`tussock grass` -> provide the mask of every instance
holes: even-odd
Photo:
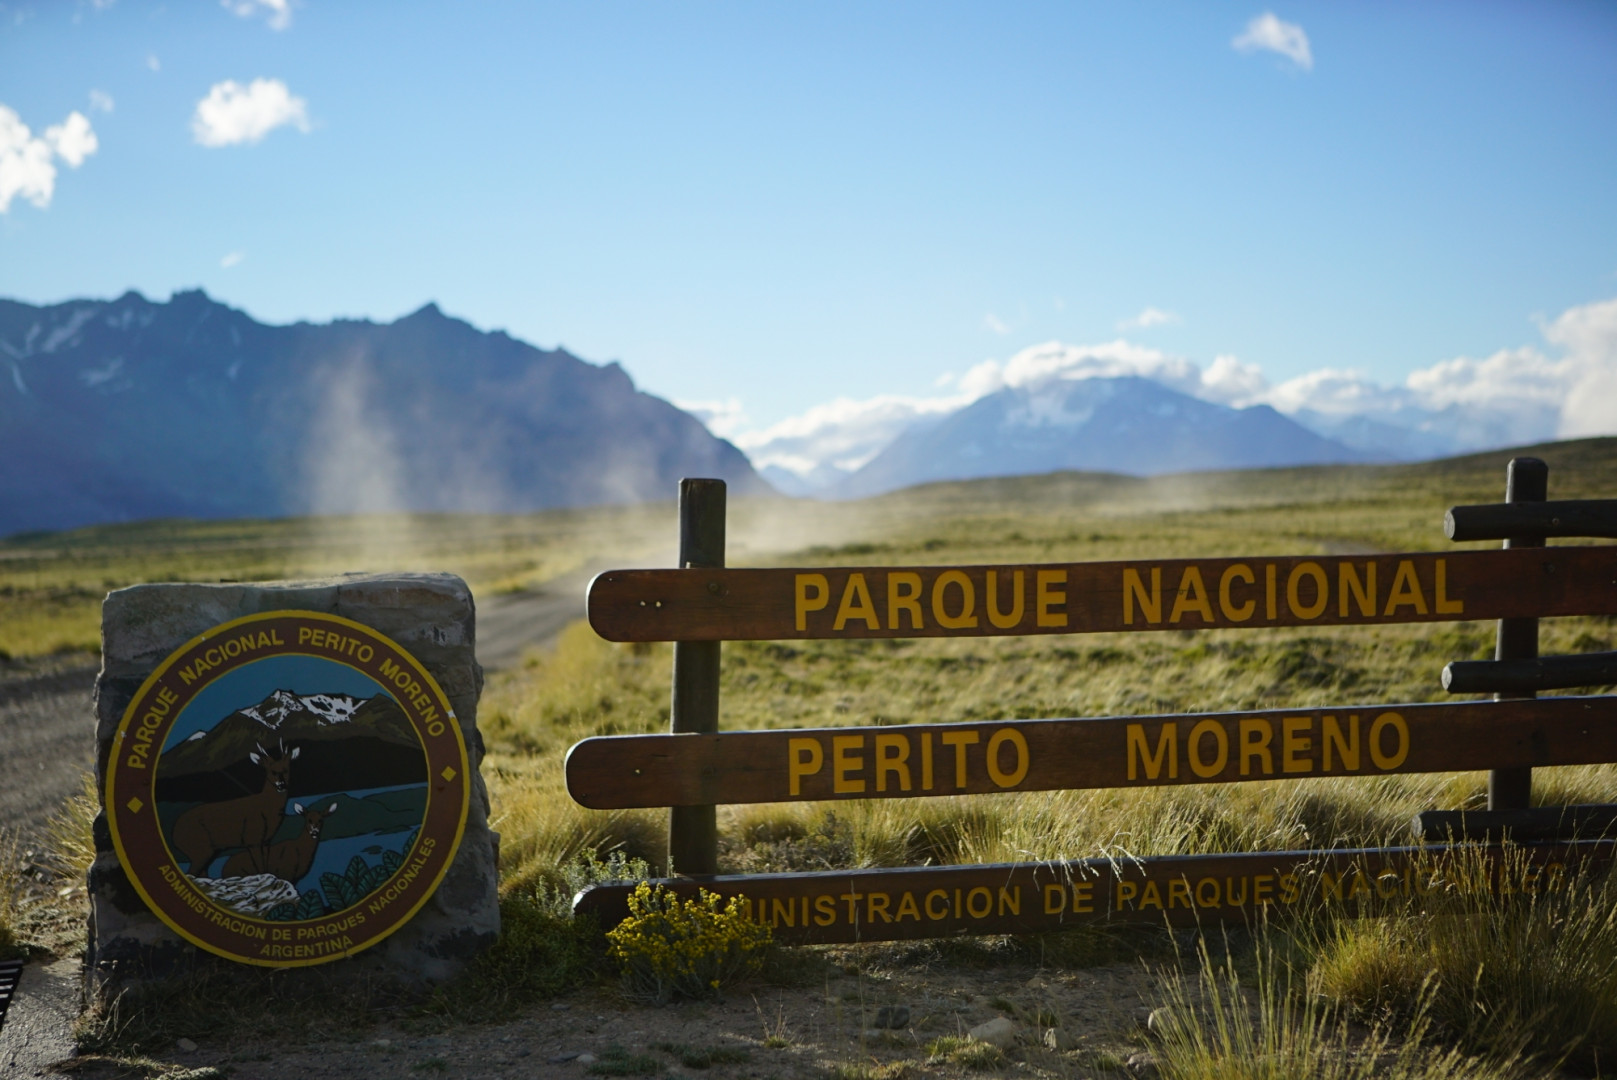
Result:
[[[1467,1045],[1497,1055],[1523,1054],[1548,1063],[1567,1063],[1586,1071],[1617,1060],[1617,882],[1608,874],[1570,878],[1563,887],[1494,895],[1477,906],[1439,902],[1372,920],[1327,921],[1310,928],[1314,978],[1320,992],[1346,1004],[1358,1017],[1407,1017],[1417,1001],[1432,1019]],[[1518,855],[1506,857],[1506,872],[1519,876],[1526,863]],[[1476,872],[1462,857],[1457,872]]]
[[[23,953],[20,947],[21,908],[24,895],[22,850],[15,836],[8,832],[0,831],[0,959],[11,959]]]
[[[1408,912],[1289,930],[1284,955],[1264,944],[1219,965],[1202,955],[1169,988],[1179,1033],[1165,1041],[1164,1072],[1176,1076],[1518,1076],[1524,1060],[1611,1061],[1614,952],[1611,886],[1588,881],[1566,894],[1435,916]],[[1493,626],[1465,624],[992,639],[726,643],[721,726],[728,730],[1303,707],[1444,699],[1437,677],[1445,661],[1491,655]],[[1316,468],[1150,478],[1073,474],[930,485],[867,502],[838,504],[736,500],[729,521],[731,565],[961,563],[1448,549],[1438,526],[1448,505],[1499,500],[1506,452],[1417,466]],[[584,736],[666,730],[671,648],[609,645],[579,623],[522,668],[492,680],[480,706],[495,827],[502,833],[501,897],[506,933],[458,986],[422,1005],[359,989],[294,1012],[294,1023],[312,1031],[339,1015],[345,1030],[377,1010],[408,1008],[420,1023],[491,1018],[601,976],[600,932],[570,919],[565,904],[575,887],[604,873],[656,874],[666,840],[665,810],[587,811],[567,798],[561,767],[566,748]],[[1421,809],[1479,807],[1485,790],[1480,773],[720,808],[721,868],[748,872],[1406,843],[1410,818]],[[451,569],[483,595],[528,586],[599,559],[630,565],[669,565],[677,527],[671,504],[499,517],[430,516],[283,522],[158,522],[0,540],[0,650],[19,656],[95,647],[97,608],[105,590],[140,581],[258,579],[369,569]],[[284,1029],[299,985],[269,975],[230,994],[206,979],[115,1004],[87,1023],[85,1047],[156,1045],[180,1035],[171,1016],[212,1016],[231,1030]],[[1164,932],[1089,930],[1035,937],[868,946],[863,956],[924,966],[1032,961],[1063,965],[1160,955],[1178,939]],[[1560,444],[1547,449],[1554,498],[1606,497],[1617,491],[1617,439]],[[1545,804],[1617,801],[1617,765],[1536,770],[1535,799]],[[1617,619],[1545,619],[1543,653],[1613,649]],[[78,874],[85,858],[86,806],[77,803],[62,815],[53,864]],[[0,949],[20,903],[6,877],[0,864]]]
[[[1155,1054],[1163,1075],[1174,1080],[1368,1080],[1371,1076],[1406,1080],[1509,1080],[1534,1075],[1513,1057],[1489,1058],[1431,1044],[1425,988],[1417,988],[1410,1017],[1397,1027],[1378,1022],[1367,1030],[1351,1025],[1346,1014],[1312,989],[1309,976],[1282,957],[1269,937],[1260,937],[1254,954],[1241,961],[1229,951],[1215,962],[1203,939],[1190,973],[1175,968],[1164,973],[1161,1005],[1153,1014],[1153,1028],[1160,1041]]]

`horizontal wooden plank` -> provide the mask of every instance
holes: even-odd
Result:
[[[1617,806],[1603,803],[1502,810],[1428,810],[1415,815],[1412,832],[1415,838],[1440,842],[1453,840],[1530,841],[1562,840],[1617,837]]]
[[[1025,635],[1187,629],[1425,622],[1536,616],[1617,614],[1617,546],[1595,546],[1362,556],[1310,556],[944,567],[614,570],[597,575],[589,587],[588,615],[597,634],[614,641],[675,641]]]
[[[1443,687],[1452,693],[1520,692],[1602,686],[1617,683],[1617,651],[1503,660],[1453,661],[1444,667],[1441,677]]]
[[[1471,505],[1455,506],[1445,514],[1444,531],[1449,539],[1457,541],[1495,540],[1516,537],[1541,537],[1617,538],[1617,499]]]
[[[745,896],[753,918],[772,926],[777,941],[787,944],[855,943],[999,933],[1045,932],[1085,925],[1126,923],[1183,926],[1254,922],[1274,912],[1304,912],[1331,905],[1350,914],[1370,914],[1398,901],[1443,894],[1476,895],[1505,891],[1528,892],[1563,887],[1572,868],[1586,861],[1611,859],[1611,842],[1582,842],[1574,844],[1520,846],[1520,860],[1501,859],[1499,849],[1470,849],[1471,858],[1446,862],[1450,850],[1441,846],[1079,860],[1064,862],[855,870],[794,874],[741,875],[660,881],[687,898],[703,888],[725,898]],[[592,886],[575,897],[574,913],[594,915],[608,929],[627,917],[632,884]],[[1482,870],[1474,875],[1456,867]]]
[[[1371,705],[1226,713],[984,722],[588,738],[572,746],[565,761],[568,791],[579,804],[597,809],[711,804],[936,796],[975,793],[1146,786],[1617,762],[1617,696],[1599,696],[1429,704]]]

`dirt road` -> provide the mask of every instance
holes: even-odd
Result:
[[[32,835],[77,787],[93,763],[93,688],[98,666],[82,654],[0,662],[0,826]],[[524,592],[495,595],[478,599],[478,658],[490,673],[516,665],[528,649],[550,644],[568,623],[584,616],[584,593],[590,574],[578,571]]]

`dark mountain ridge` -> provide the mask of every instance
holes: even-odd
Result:
[[[592,365],[559,348],[547,351],[444,315],[433,303],[390,324],[351,320],[270,327],[195,290],[157,304],[132,291],[112,301],[76,300],[43,307],[0,299],[0,449],[9,465],[0,476],[0,534],[151,517],[234,517],[377,510],[517,512],[560,506],[672,498],[680,476],[718,476],[738,494],[769,492],[742,453],[681,409],[637,389],[619,364]]]

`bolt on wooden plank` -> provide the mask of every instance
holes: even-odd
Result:
[[[1614,848],[1611,841],[1584,841],[1562,844],[1524,845],[1509,857],[1499,849],[1473,848],[1462,853],[1445,846],[1100,859],[1054,862],[723,876],[657,881],[685,898],[705,889],[725,899],[743,896],[750,917],[771,927],[782,944],[844,944],[997,933],[1047,932],[1087,925],[1126,924],[1185,926],[1255,922],[1277,913],[1333,910],[1352,915],[1371,914],[1392,905],[1442,896],[1449,900],[1560,889],[1584,863],[1609,862]],[[595,915],[606,928],[628,916],[627,901],[634,884],[592,886],[575,898],[574,911]]]
[[[1617,696],[1595,696],[1503,701],[1332,707],[1227,713],[1014,721],[588,738],[571,747],[566,762],[567,789],[576,802],[594,809],[822,800],[917,797],[1022,791],[1155,786],[1292,778],[1481,770],[1495,767],[1591,764],[1617,760]]]
[[[987,636],[1428,622],[1544,616],[1617,614],[1617,547],[1600,546],[1339,557],[1307,556],[941,567],[613,570],[598,575],[589,586],[588,615],[595,632],[613,642]]]

